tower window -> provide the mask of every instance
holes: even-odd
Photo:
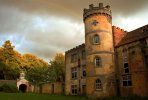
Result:
[[[100,43],[100,39],[98,35],[95,35],[93,38],[93,43],[95,44],[99,44]]]
[[[101,90],[102,88],[102,84],[100,79],[97,79],[95,83],[95,86],[96,90]]]
[[[97,26],[97,24],[100,23],[96,20],[93,20],[92,25]]]
[[[96,57],[94,61],[96,67],[102,66],[101,65],[101,58],[100,57]]]

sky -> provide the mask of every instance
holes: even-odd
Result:
[[[0,46],[2,46],[6,40],[10,40],[15,47],[15,51],[16,50],[23,54],[26,53],[30,53],[36,55],[41,58],[47,61],[52,60],[56,53],[63,53],[68,50],[80,44],[84,43],[84,39],[85,33],[84,34],[83,13],[83,9],[89,7],[89,4],[93,4],[96,6],[101,2],[105,5],[103,6],[109,5],[111,6],[112,14],[112,25],[117,26],[127,31],[130,31],[148,24],[148,0],[0,0]]]

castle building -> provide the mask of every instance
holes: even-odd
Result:
[[[89,8],[84,10],[83,18],[85,27],[85,43],[65,52],[65,58],[66,73],[65,82],[65,95],[85,95],[88,97],[98,98],[99,97],[117,96],[119,95],[124,96],[131,95],[148,96],[148,85],[147,87],[148,81],[148,25],[139,28],[130,32],[127,32],[122,29],[118,28],[119,27],[112,26],[112,16],[110,8],[108,5],[104,7],[102,2],[97,6],[92,5],[94,4],[89,5]]]

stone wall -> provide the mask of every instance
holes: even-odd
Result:
[[[82,77],[82,74],[83,68],[86,68],[86,64],[85,59],[86,61],[86,57],[85,53],[84,54],[82,58],[82,52],[84,52],[85,52],[85,48],[85,44],[84,44],[77,46],[77,47],[70,50],[66,52],[65,57],[65,65],[66,69],[65,82],[65,94],[68,95],[72,95],[71,88],[72,85],[77,85],[77,93],[78,91],[77,95],[84,94],[85,94],[86,91],[85,90],[84,88],[83,90],[83,86],[86,86],[86,80],[85,78],[87,77]],[[78,78],[72,79],[72,68],[74,68],[74,66],[77,70],[77,77]],[[76,54],[76,61],[72,62],[71,59],[71,58],[73,54]]]
[[[134,42],[126,45],[120,46],[121,47],[117,48],[117,52],[118,72],[119,72],[118,77],[120,81],[120,91],[122,96],[132,95],[147,96],[148,94],[148,85],[147,87],[148,81],[148,70],[146,66],[147,66],[146,63],[144,49],[142,45],[145,45],[140,43],[142,42],[138,41],[136,42]],[[125,73],[124,71],[123,60],[123,51],[125,50],[129,51],[128,52],[129,73]],[[132,84],[131,86],[123,86],[123,77],[129,74],[131,76],[131,80]]]
[[[0,85],[6,84],[15,85],[17,84],[17,81],[15,80],[0,80]]]
[[[40,86],[40,90],[41,88],[40,92],[43,93],[56,94],[60,94],[64,93],[64,89],[63,91],[64,87],[63,88],[64,85],[60,82],[56,82],[54,83],[45,83],[41,85]]]

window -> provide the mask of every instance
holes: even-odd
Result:
[[[102,88],[101,80],[99,79],[97,79],[95,83],[96,90],[101,90]]]
[[[81,61],[82,60],[78,59],[78,67],[82,66],[81,65]]]
[[[126,75],[124,76],[123,77],[123,86],[132,86],[131,75]]]
[[[85,50],[83,50],[82,53],[82,59],[85,59],[86,55]]]
[[[77,77],[77,68],[75,67],[71,69],[71,72],[72,76],[71,74],[72,78],[72,79],[76,79]]]
[[[98,35],[95,35],[93,38],[93,43],[95,44],[99,44],[100,43],[100,39]]]
[[[93,20],[92,25],[96,26],[99,22],[97,20]]]
[[[96,57],[94,61],[96,67],[102,66],[101,65],[101,61],[100,57]]]
[[[124,73],[129,73],[129,67],[128,58],[128,54],[127,50],[124,50],[123,53],[123,61]]]
[[[77,95],[78,91],[77,89],[77,85],[72,85],[71,87],[71,91],[72,95]]]
[[[129,73],[129,68],[128,63],[124,63],[124,73]]]
[[[82,77],[86,77],[86,68],[87,67],[83,66],[82,71]]]
[[[71,61],[72,63],[77,61],[77,54],[72,54],[71,57]]]

